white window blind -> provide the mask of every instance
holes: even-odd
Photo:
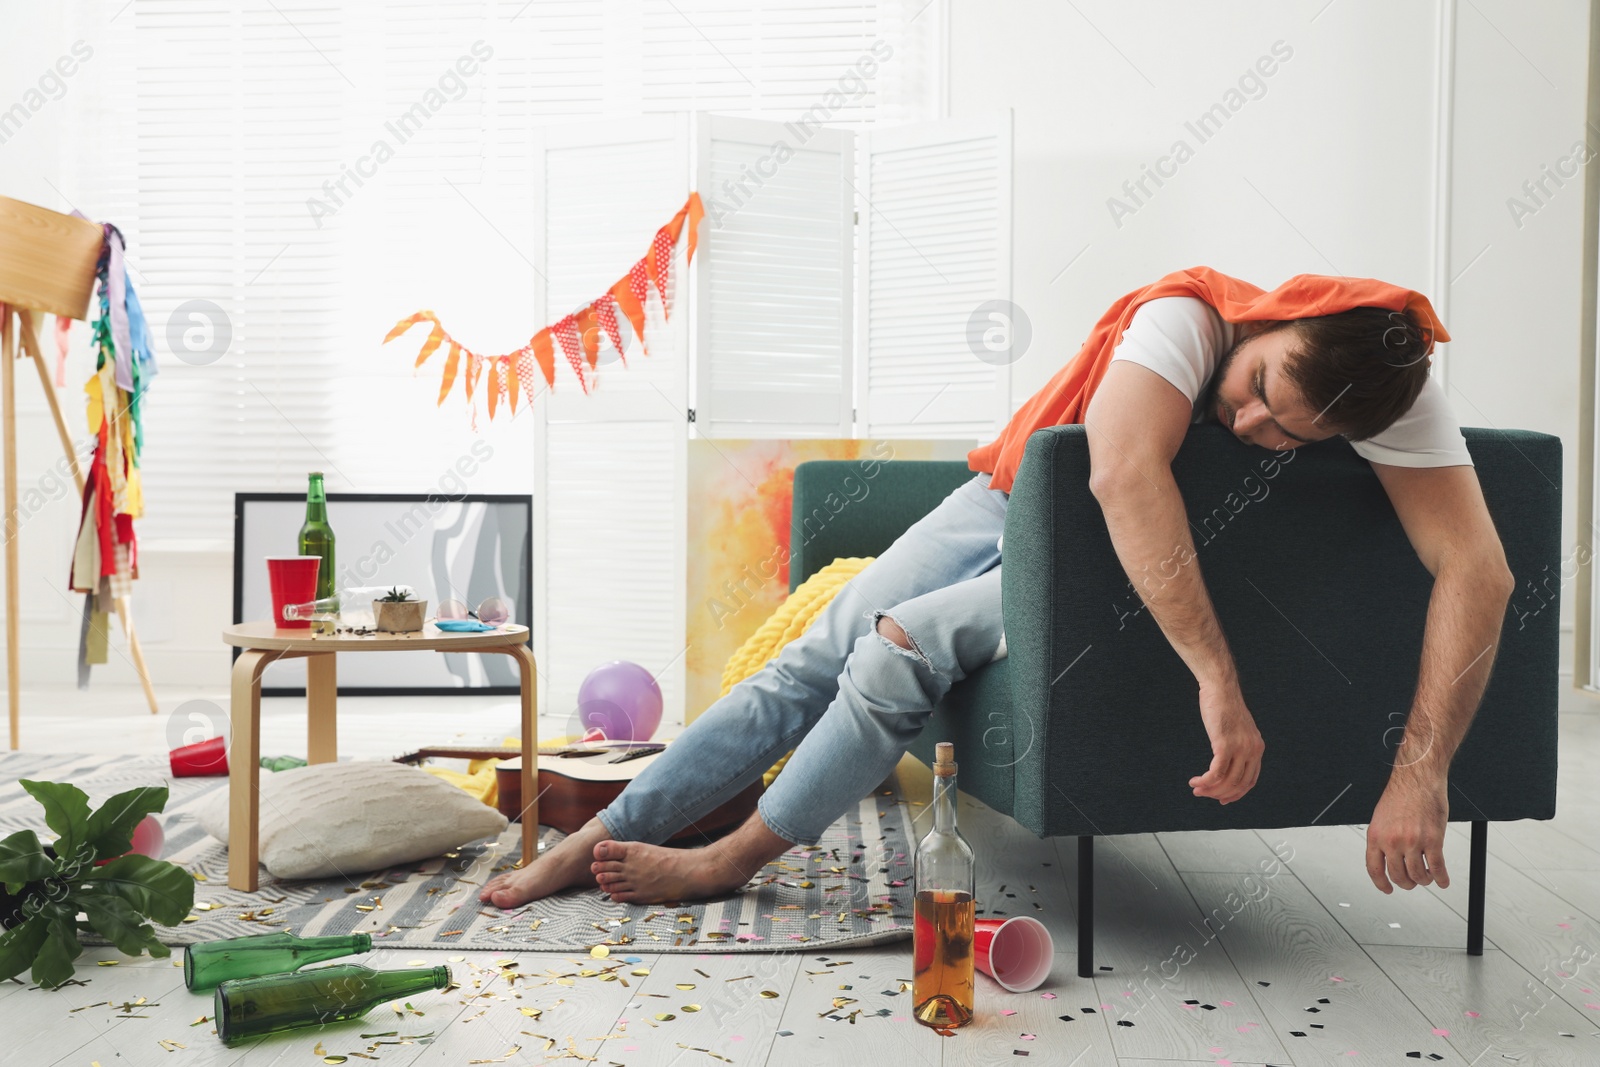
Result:
[[[378,343],[396,318],[432,307],[462,342],[486,354],[512,350],[541,324],[533,313],[535,201],[532,131],[545,124],[695,109],[774,120],[858,124],[932,117],[940,110],[942,0],[843,0],[825,7],[773,0],[417,0],[383,3],[372,0],[85,0],[74,9],[77,33],[96,50],[71,98],[61,205],[123,228],[163,369],[147,401],[143,538],[219,541],[229,538],[234,491],[299,490],[308,470],[323,469],[334,491],[427,491],[437,488],[475,438],[459,395],[435,409],[440,356],[411,381],[416,342]],[[498,419],[492,429],[478,425],[496,451],[468,486],[478,492],[529,492],[532,419]],[[200,350],[180,353],[168,345],[169,320]],[[207,363],[204,348],[225,328],[230,335],[224,354]]]
[[[1007,112],[876,129],[862,133],[860,252],[857,305],[862,356],[857,361],[858,427],[864,437],[992,437],[1009,417],[1010,366],[1007,353],[995,353],[973,341],[973,319],[1008,332],[1018,328],[1008,304],[1011,293],[1011,113]]]

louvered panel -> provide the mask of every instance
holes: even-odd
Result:
[[[857,386],[861,432],[865,436],[991,437],[1009,414],[1009,367],[993,356],[980,357],[968,336],[976,313],[985,326],[992,320],[979,309],[989,301],[1010,299],[1010,115],[998,116],[924,123],[863,134],[861,241],[863,272],[858,328],[865,349],[858,363]]]
[[[676,421],[630,422],[549,422],[541,443],[546,475],[538,492],[548,534],[542,545],[542,590],[535,607],[546,621],[539,663],[546,688],[542,713],[565,717],[576,711],[578,689],[587,672],[604,662],[619,659],[640,663],[656,677],[665,701],[664,722],[683,721],[685,536],[685,428]]]
[[[683,204],[689,192],[689,141],[686,115],[550,128],[543,131],[535,150],[541,186],[539,213],[537,304],[545,310],[539,321],[552,321],[594,299],[622,276],[645,254],[655,233]],[[686,339],[682,276],[685,242],[681,240],[670,279],[669,296],[678,312],[669,323],[660,321],[655,300],[649,306],[649,355],[633,340],[624,366],[604,344],[598,368],[584,368],[593,390],[584,396],[558,345],[556,386],[551,397],[550,417],[557,420],[576,419],[669,420],[683,426],[687,401]]]
[[[700,435],[731,437],[773,436],[846,437],[850,435],[853,226],[853,134],[843,130],[818,130],[793,154],[774,152],[773,146],[788,134],[782,123],[704,115],[698,117],[697,184],[706,203],[705,244],[696,265],[696,430]]]

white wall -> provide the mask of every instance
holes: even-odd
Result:
[[[1072,355],[1111,300],[1172,270],[1202,263],[1270,288],[1296,272],[1373,276],[1425,292],[1437,303],[1454,338],[1444,358],[1449,389],[1463,425],[1528,428],[1560,435],[1565,443],[1566,544],[1574,543],[1582,179],[1572,179],[1518,228],[1505,201],[1583,138],[1589,8],[1585,0],[1435,2],[1210,0],[1204,4],[950,0],[950,106],[953,115],[1009,106],[1016,112],[1014,299],[1032,322],[1033,345],[1014,369],[1013,404],[1020,404]],[[1453,151],[1449,157],[1449,256],[1435,263],[1435,139],[1441,4],[1454,13]],[[1203,144],[1184,125],[1216,102],[1278,41],[1293,55]],[[1118,225],[1106,203],[1153,163],[1182,137],[1195,154]],[[1580,708],[1587,702],[1564,687],[1563,699]],[[1561,606],[1570,629],[1570,582]],[[1442,292],[1435,277],[1455,280]]]

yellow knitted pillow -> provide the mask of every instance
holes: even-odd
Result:
[[[778,655],[784,646],[805,631],[844,585],[873,561],[873,557],[847,557],[834,560],[804,581],[744,643],[729,659],[722,673],[721,695],[727,695],[734,685],[757,672]],[[787,754],[763,775],[764,785],[769,787],[793,752]]]

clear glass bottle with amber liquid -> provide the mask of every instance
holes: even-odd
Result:
[[[933,793],[934,826],[919,844],[915,855],[914,960],[913,999],[915,1017],[921,1024],[940,1029],[962,1027],[971,1022],[974,1014],[975,963],[973,949],[975,909],[973,852],[957,828],[956,766],[952,744],[943,741],[936,746]]]

